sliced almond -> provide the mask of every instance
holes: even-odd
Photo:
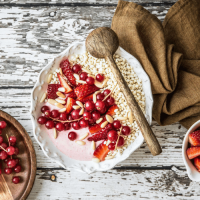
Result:
[[[114,120],[113,119],[110,115],[106,114],[106,116],[105,116],[107,121],[110,123],[113,123]]]
[[[108,79],[108,78],[105,78],[102,84],[102,85],[104,88],[107,83]]]
[[[84,68],[82,68],[82,71],[89,73],[87,74],[91,74],[93,73],[89,70]]]
[[[97,99],[97,97],[95,93],[93,95],[93,102],[96,103]]]
[[[74,109],[76,110],[80,108],[80,106],[76,105],[74,105],[73,108]]]
[[[102,123],[100,122],[104,119],[102,118],[100,118],[97,120],[96,121],[97,124]]]
[[[73,74],[73,76],[74,76],[76,80],[80,80],[80,78],[78,74]]]
[[[40,100],[40,103],[44,102],[45,98],[46,100],[47,93],[45,92],[42,96]]]
[[[92,158],[92,161],[98,163],[100,162],[100,159],[98,158]]]
[[[58,102],[53,99],[48,99],[48,103],[52,104],[50,105],[54,105]]]
[[[112,142],[110,140],[107,140],[106,144],[107,146]]]
[[[63,74],[61,67],[60,69],[59,67],[59,72],[62,76]]]
[[[86,84],[86,82],[81,80],[76,80],[77,83]]]
[[[114,155],[110,156],[108,156],[104,159],[106,160],[109,160],[114,158],[116,156]]]
[[[116,118],[121,121],[126,120],[127,120],[127,117],[125,117],[117,116]]]
[[[96,143],[93,141],[92,140],[91,146],[92,150],[95,150],[96,148]]]
[[[96,80],[95,79],[94,85],[100,88],[103,88],[103,84]]]
[[[54,138],[56,139],[58,136],[57,130],[54,128],[53,127]]]
[[[47,83],[50,83],[52,79],[53,74],[52,76],[51,72],[48,76]]]
[[[59,90],[57,91],[64,92],[65,92],[65,88],[61,87],[57,89]]]
[[[80,141],[78,140],[74,142],[78,143],[77,144],[82,146],[86,144],[84,141]]]
[[[83,106],[82,102],[78,101],[76,101],[76,104],[80,106],[80,107],[84,107]]]
[[[108,121],[106,121],[101,124],[101,128],[105,128],[108,123]]]
[[[102,92],[100,91],[102,90],[99,90],[94,93],[95,95],[96,93],[96,95]]]
[[[82,135],[79,139],[79,140],[83,140],[90,134],[86,133]]]
[[[66,107],[60,103],[56,102],[58,103],[55,103],[55,106],[61,109]]]
[[[129,121],[132,125],[133,121],[133,116],[131,111],[129,111],[128,116]]]
[[[83,115],[84,111],[84,107],[83,109],[82,107],[79,113],[79,115]]]
[[[55,93],[58,94],[56,95],[64,99],[65,98],[67,97],[61,92],[59,91]]]
[[[55,99],[58,103],[65,104],[67,103],[63,100],[58,98]]]
[[[66,111],[66,108],[63,108],[58,111],[61,113],[62,113]]]

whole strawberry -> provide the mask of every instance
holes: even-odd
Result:
[[[192,146],[200,146],[200,130],[197,130],[189,134],[189,142],[191,145]]]

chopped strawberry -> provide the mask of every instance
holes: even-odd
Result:
[[[67,92],[65,101],[67,102],[67,99],[70,97],[74,99],[78,98],[77,97],[75,93],[73,92],[75,91],[73,91],[68,93]]]
[[[60,68],[61,68],[63,73],[71,84],[75,86],[76,86],[76,80],[74,76],[73,77],[73,72],[71,67],[70,64],[69,60],[67,59],[63,61],[60,63]]]
[[[74,104],[75,106],[76,101],[70,97],[67,99],[66,109],[66,113],[70,113],[72,111],[73,107]]]
[[[200,156],[195,158],[194,159],[194,164],[198,171],[200,171]]]
[[[83,84],[85,85],[81,85],[75,88],[75,90],[74,90],[79,100],[80,100],[89,95],[93,93],[98,90],[100,89],[94,85]]]
[[[189,134],[189,142],[191,145],[192,146],[200,146],[200,130],[197,130]]]
[[[115,113],[114,111],[118,109],[118,106],[115,104],[109,108],[106,114],[113,116]]]
[[[48,84],[47,93],[48,100],[49,99],[56,99],[58,97],[56,93],[57,92],[59,87],[61,87],[61,85],[59,84]]]
[[[88,141],[93,141],[97,142],[98,141],[107,139],[107,134],[110,130],[114,129],[113,125],[112,124],[108,124],[105,128],[102,129],[98,132],[94,134],[88,138]]]
[[[98,158],[102,161],[104,161],[106,156],[107,156],[107,155],[109,151],[108,147],[105,143],[104,145],[104,140],[96,149],[93,154],[94,156]]]
[[[85,102],[89,101],[93,101],[93,94],[92,94],[88,96],[87,96],[82,99],[81,98],[81,102],[85,103]]]
[[[63,88],[65,88],[65,92],[66,94],[73,91],[71,88],[64,79],[63,76],[58,73],[57,74],[57,75],[59,79],[60,83]]]
[[[200,147],[191,147],[187,149],[187,154],[189,159],[192,159],[198,156],[200,156]]]

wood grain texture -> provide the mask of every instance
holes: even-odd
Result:
[[[4,199],[10,200],[14,200],[10,190],[4,177],[2,173],[0,176],[0,200],[6,200]]]

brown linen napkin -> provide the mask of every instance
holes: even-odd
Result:
[[[184,126],[188,128],[196,121],[200,119],[200,4],[199,0],[180,0],[170,8],[163,23],[141,6],[131,2],[119,1],[117,8],[112,21],[112,29],[117,33],[120,42],[120,46],[130,53],[138,59],[149,76],[151,81],[154,97],[153,118],[161,125],[168,125],[179,121]]]

